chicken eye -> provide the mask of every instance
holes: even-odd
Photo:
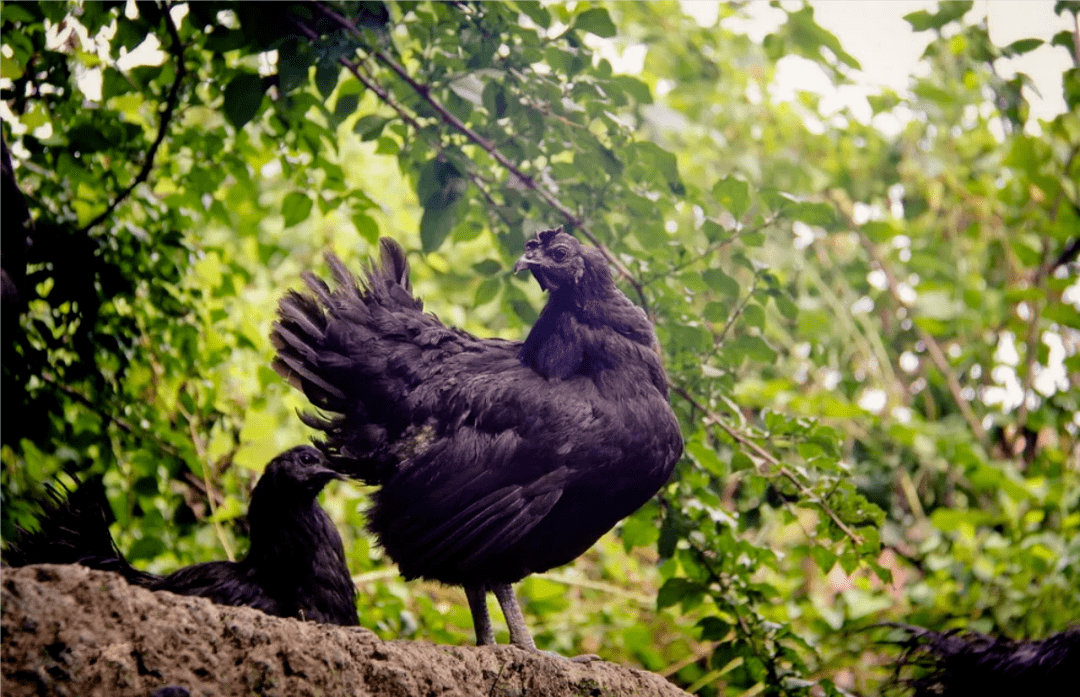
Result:
[[[318,458],[313,454],[309,452],[305,452],[300,455],[300,460],[302,464],[313,464],[317,462]]]
[[[554,261],[559,262],[564,261],[567,255],[566,248],[556,248],[551,251],[550,255]]]

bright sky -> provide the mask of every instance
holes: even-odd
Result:
[[[920,10],[936,11],[936,0],[811,0],[817,22],[837,36],[846,51],[858,60],[863,70],[852,76],[856,84],[836,88],[813,62],[792,55],[781,60],[772,92],[775,99],[793,100],[797,90],[809,90],[822,94],[821,109],[826,115],[847,106],[860,120],[869,121],[872,115],[865,96],[886,87],[904,95],[912,77],[920,73],[918,61],[929,40],[930,32],[914,33],[902,16]],[[1001,47],[1022,38],[1039,38],[1048,42],[1056,32],[1072,28],[1067,12],[1063,17],[1053,13],[1054,0],[978,0],[970,14],[987,19],[991,40]],[[1036,91],[1027,90],[1032,119],[1028,126],[1036,131],[1034,119],[1048,119],[1065,110],[1060,77],[1072,60],[1064,49],[1045,45],[1019,58],[998,61],[997,68],[1006,79],[1019,70],[1030,76]],[[724,27],[743,32],[758,42],[784,20],[785,12],[759,0],[745,6],[746,18],[727,18]],[[611,61],[616,71],[633,74],[641,70],[645,47],[629,47],[620,57],[610,41],[586,39]],[[160,64],[164,57],[156,41],[149,40],[119,61],[122,70],[138,64]],[[715,23],[719,7],[717,0],[681,0],[682,8],[704,25]],[[95,70],[86,76],[90,93],[99,91],[100,76]],[[874,124],[886,132],[898,126],[884,119]],[[785,0],[794,10],[802,3]]]
[[[886,87],[905,94],[912,76],[918,75],[918,61],[931,37],[931,32],[914,33],[902,16],[920,10],[935,11],[938,3],[928,0],[813,0],[814,16],[819,24],[836,35],[844,49],[859,61],[863,71],[854,77],[858,85],[834,89],[818,68],[808,61],[795,57],[783,58],[773,94],[781,98],[792,97],[796,89],[810,89],[823,95],[822,108],[826,110],[849,105],[859,117],[871,115],[864,94]],[[1048,41],[1062,29],[1074,30],[1067,12],[1063,17],[1053,13],[1054,0],[982,0],[977,2],[967,17],[986,17],[991,40],[1000,47],[1023,38],[1039,38]],[[1029,75],[1038,93],[1027,92],[1033,118],[1048,119],[1065,110],[1060,75],[1072,62],[1068,52],[1062,48],[1045,45],[1019,58],[997,61],[1000,75],[1007,78],[1019,71]],[[748,20],[725,20],[724,26],[742,31],[759,40],[784,19],[784,13],[764,2],[752,2],[747,7]],[[703,24],[715,21],[718,5],[710,0],[683,0],[683,7]]]

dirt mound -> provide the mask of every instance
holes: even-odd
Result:
[[[351,695],[409,697],[483,695],[495,697],[590,695],[676,696],[685,694],[655,674],[598,661],[584,665],[512,647],[454,647],[404,641],[382,641],[366,629],[337,627],[268,616],[253,609],[218,606],[207,600],[131,587],[118,575],[74,566],[45,565],[3,570],[0,668],[4,695],[148,696],[166,686],[177,686],[185,690],[160,690],[159,695],[283,695]]]

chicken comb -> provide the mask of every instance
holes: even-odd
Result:
[[[556,235],[563,232],[563,227],[561,225],[555,228],[537,232],[537,237],[542,244],[546,244]]]

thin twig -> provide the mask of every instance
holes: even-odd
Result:
[[[973,410],[969,401],[963,396],[960,384],[937,340],[929,332],[913,321],[912,325],[920,340],[926,347],[932,361],[944,379],[949,392],[972,432],[979,441],[984,441],[986,434],[981,422]],[[907,307],[899,292],[899,283],[891,269],[877,253],[872,240],[849,219],[849,224],[857,229],[859,238],[871,261],[881,270],[885,277],[889,294],[899,306]]]
[[[381,582],[398,577],[400,574],[396,567],[389,568],[365,573],[354,576],[351,579],[354,585],[358,587],[372,583]]]
[[[209,478],[209,470],[210,464],[207,460],[204,444],[200,438],[196,429],[194,417],[181,406],[179,410],[188,422],[189,433],[196,451],[202,471],[202,477],[206,490],[206,499],[210,508],[214,529],[229,561],[234,561],[235,557],[231,547],[224,533],[223,527],[217,515],[217,507],[214,499],[213,490]]]
[[[744,311],[746,306],[753,296],[757,288],[757,284],[760,277],[758,273],[755,271],[751,287],[746,296],[737,306],[732,312],[720,333],[714,339],[714,346],[721,346],[725,341],[728,333],[738,318]]]
[[[811,490],[788,468],[750,437],[731,427],[724,419],[701,404],[683,387],[669,382],[669,388],[682,397],[704,415],[704,423],[718,426],[741,445],[749,449],[761,460],[771,467],[774,473],[787,479],[797,488],[801,495],[821,509],[853,543],[858,548],[864,544],[863,538],[852,530],[824,500]]]
[[[1074,51],[1073,56],[1074,62],[1074,66],[1080,66],[1080,13],[1074,13],[1074,28],[1072,38]]]
[[[548,572],[531,574],[531,578],[540,578],[572,587],[593,590],[635,602],[643,607],[655,609],[655,597],[641,593],[636,593],[617,585],[584,578],[572,578],[564,573],[557,573]]]
[[[973,410],[968,400],[963,396],[960,384],[937,340],[916,322],[912,321],[912,325],[921,342],[925,345],[932,361],[945,381],[948,390],[970,430],[980,442],[985,441],[986,434],[981,422]],[[850,228],[855,230],[869,258],[885,276],[888,291],[894,302],[910,311],[900,293],[900,284],[890,268],[878,254],[873,243],[851,216],[842,202],[834,197],[834,202]]]
[[[1040,287],[1044,279],[1059,267],[1071,263],[1080,253],[1080,237],[1075,237],[1068,242],[1058,256],[1052,261],[1046,258],[1033,275],[1031,286]],[[1061,206],[1067,203],[1075,208],[1077,204],[1066,200],[1064,186],[1059,190],[1048,216],[1051,223],[1056,222]],[[1068,178],[1074,162],[1080,153],[1080,145],[1073,147],[1064,163],[1061,171],[1064,177]],[[1080,43],[1080,35],[1076,38]]]
[[[386,89],[368,75],[363,74],[358,64],[341,55],[337,62],[347,69],[368,89],[377,95],[379,99],[389,106],[409,125],[418,131],[422,128],[421,124],[400,105],[396,102]],[[291,15],[286,15],[295,29],[314,42],[317,42],[320,38],[319,34],[295,17]]]
[[[1016,422],[1019,427],[1016,433],[1016,438],[1023,438],[1029,412],[1028,397],[1033,388],[1034,380],[1035,365],[1038,361],[1038,346],[1041,335],[1039,324],[1042,311],[1042,303],[1037,298],[1026,302],[1029,311],[1028,330],[1025,339],[1025,348],[1024,371],[1021,394],[1022,398],[1017,410]],[[1045,274],[1052,262],[1049,242],[1045,237],[1042,241],[1042,248],[1040,264],[1033,275],[1033,280],[1037,282],[1033,287],[1042,291],[1046,291],[1042,286],[1045,279]],[[1047,293],[1043,292],[1040,296],[1045,299]]]
[[[758,225],[750,227],[745,227],[722,239],[707,246],[703,251],[660,272],[644,277],[641,282],[642,286],[646,286],[661,278],[668,277],[704,259],[714,252],[735,241],[740,237],[747,234],[759,232],[772,225],[779,218],[779,214],[775,213]]]
[[[175,78],[170,88],[164,112],[162,113],[156,137],[149,150],[140,170],[130,185],[118,194],[105,210],[80,230],[83,235],[110,216],[115,209],[131,194],[138,185],[146,181],[153,167],[156,154],[165,138],[177,104],[180,86],[187,72],[184,57],[183,46],[176,27],[171,16],[169,3],[165,3],[162,11],[168,32],[172,40],[172,51],[177,63]]]
[[[491,688],[488,692],[488,696],[494,695],[496,687],[497,687],[504,671],[506,670],[507,663],[503,663],[500,667],[498,674],[494,678]]]

